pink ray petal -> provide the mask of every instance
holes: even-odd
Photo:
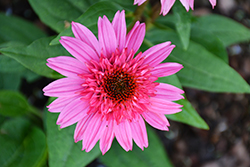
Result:
[[[121,53],[123,49],[126,41],[126,33],[127,31],[125,17],[125,12],[124,10],[120,12],[119,11],[116,13],[112,22],[112,25],[114,29],[116,35],[117,41],[117,47]]]
[[[194,10],[194,0],[189,0],[189,5],[192,10]]]
[[[181,94],[185,93],[184,92],[184,91],[174,86],[167,84],[161,83],[155,88],[156,92],[155,91],[156,96],[154,97],[159,98],[160,98],[171,101],[175,101],[177,100],[184,99],[184,98]]]
[[[113,128],[114,130],[113,120],[112,120],[108,121],[108,122],[104,130],[103,134],[100,139],[100,143],[99,143],[101,151],[103,155],[110,149],[112,142],[114,138],[114,132]]]
[[[103,48],[103,53],[107,58],[111,57],[112,53],[114,53],[116,49],[117,45],[117,40],[114,29],[112,25],[105,15],[104,14],[103,19],[100,17],[99,16],[98,25],[98,36],[101,48],[102,50]]]
[[[146,3],[146,0],[134,0],[134,5],[138,4],[138,6],[142,5],[145,1]]]
[[[175,46],[176,45],[171,45],[170,46],[171,42],[166,42],[154,46],[145,51],[142,55],[142,57],[146,57],[145,58],[144,64],[147,64],[151,66],[152,67],[154,67],[160,63],[169,56],[169,55],[172,51]]]
[[[100,45],[96,37],[95,36],[88,28],[81,24],[74,22],[72,22],[72,30],[74,34],[74,36],[78,39],[79,39],[90,46],[94,51],[95,49],[96,54],[99,55],[100,55],[101,52]]]
[[[133,121],[130,123],[132,131],[132,136],[136,144],[143,150],[144,150],[144,147],[148,147],[148,141],[146,128],[145,123],[141,116],[139,115],[138,114],[138,119]]]
[[[68,105],[68,104],[74,100],[79,97],[80,99],[80,96],[75,96],[77,97],[60,97],[55,100],[47,106],[49,111],[52,112],[56,112],[54,113],[61,112],[64,107]]]
[[[209,0],[212,6],[213,9],[216,5],[216,0]]]
[[[145,34],[146,30],[145,25],[144,23],[140,24],[139,23],[138,21],[137,21],[134,26],[128,34],[127,34],[125,47],[127,47],[127,52],[130,53],[130,52],[133,48],[134,53],[136,53],[140,47],[144,39]]]
[[[159,129],[160,130],[168,131],[168,129],[169,131],[168,126],[170,126],[170,125],[167,119],[164,114],[161,114],[149,112],[145,112],[143,113],[142,114],[143,118],[152,126],[155,128]]]
[[[47,59],[48,62],[47,65],[49,67],[63,75],[72,78],[79,78],[78,75],[84,72],[86,73],[87,72],[87,68],[86,68],[85,64],[82,63],[76,59],[73,58],[68,56],[57,56],[59,57],[55,57]]]
[[[187,12],[188,11],[189,11],[190,4],[189,0],[180,0],[180,1],[185,8]]]
[[[155,66],[151,73],[153,75],[157,77],[161,77],[168,76],[172,75],[176,73],[183,68],[183,65],[182,65],[178,63],[160,63],[162,64],[157,64],[159,65]]]
[[[76,93],[83,89],[84,88],[80,85],[84,83],[85,82],[81,79],[65,78],[61,78],[63,79],[59,79],[53,82],[48,85],[43,89],[45,97],[46,96],[58,97],[63,96],[76,96]]]
[[[79,96],[78,98],[76,98],[66,106],[63,109],[59,115],[58,119],[57,120],[57,124],[62,126],[59,127],[62,128],[63,128],[73,124],[79,121],[79,120],[87,115],[88,107],[88,102],[80,100]]]
[[[161,10],[160,14],[163,14],[164,17],[170,10],[174,4],[175,2],[175,0],[161,0]]]
[[[181,110],[182,105],[175,103],[164,99],[152,97],[150,99],[151,104],[149,108],[149,111],[157,113],[166,114],[174,114],[181,111],[182,109]]]
[[[81,120],[79,120],[77,124],[75,129],[74,136],[75,142],[77,142],[84,139],[85,140],[83,137],[84,137],[84,134],[86,130],[87,129],[90,122],[94,115],[95,114],[90,114],[86,115],[87,116],[81,118]]]
[[[132,135],[131,128],[127,120],[124,121],[117,125],[115,122],[114,126],[114,130],[116,138],[119,143],[123,148],[123,149],[127,151],[132,150]]]
[[[60,40],[59,40],[60,42],[64,47],[67,51],[80,61],[84,63],[88,62],[93,59],[94,60],[98,60],[99,56],[96,53],[94,49],[87,44],[82,41],[79,39],[71,37],[62,36]]]
[[[102,118],[100,114],[96,113],[92,118],[89,123],[87,128],[84,133],[85,138],[82,142],[82,149],[86,149],[86,152],[89,152],[94,146],[100,138],[102,135],[104,131],[106,123],[106,120],[102,120]]]

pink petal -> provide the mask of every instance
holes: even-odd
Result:
[[[87,68],[86,68],[85,64],[82,63],[78,61],[78,60],[68,56],[57,56],[59,57],[55,57],[47,59],[48,63],[47,62],[47,66],[60,73],[65,76],[75,78],[79,78],[78,75],[78,74],[82,74],[83,72],[87,72]]]
[[[127,32],[125,17],[125,11],[123,11],[125,10],[121,11],[121,14],[119,11],[116,13],[112,22],[112,25],[114,29],[116,36],[117,42],[117,46],[116,46],[119,50],[121,53],[123,49],[125,44],[126,38],[126,30]]]
[[[58,98],[51,103],[51,104],[47,106],[49,108],[48,111],[53,112],[61,112],[63,108],[76,98],[73,97],[60,97]]]
[[[156,88],[156,90],[160,92],[163,91],[163,93],[174,94],[183,94],[184,92],[184,91],[172,85],[164,83],[160,83]]]
[[[98,25],[98,36],[101,48],[103,50],[103,54],[108,58],[110,58],[112,54],[113,53],[115,52],[117,45],[117,40],[114,29],[110,22],[104,14],[103,19],[100,17],[99,16]]]
[[[79,39],[90,46],[94,51],[95,49],[95,51],[98,56],[101,52],[100,47],[100,45],[96,37],[95,36],[88,28],[81,24],[74,22],[72,22],[72,30],[74,34],[74,36],[78,39]]]
[[[192,10],[194,10],[194,0],[189,0],[189,5]]]
[[[85,102],[79,99],[81,98],[78,97],[76,98],[66,106],[63,109],[59,115],[58,119],[57,120],[57,124],[62,126],[59,127],[62,128],[63,128],[71,125],[77,122],[83,118],[87,115],[88,107],[88,102]]]
[[[182,99],[183,99],[185,98],[181,95],[179,95],[184,93],[184,91],[174,86],[168,84],[160,83],[156,88],[155,86],[156,93],[155,91],[156,96],[154,97],[159,98],[165,99],[170,101],[174,101]]]
[[[215,5],[216,7],[216,0],[209,0],[212,6],[213,9]]]
[[[143,4],[143,3],[147,1],[145,0],[134,0],[134,5],[138,4],[139,6]]]
[[[118,124],[114,123],[114,130],[116,138],[119,143],[123,148],[123,149],[127,151],[132,150],[132,135],[131,128],[128,121],[126,120],[122,122],[117,125]]]
[[[114,130],[113,120],[109,120],[104,130],[103,134],[100,139],[100,143],[99,143],[101,151],[103,155],[110,149],[112,142],[114,138],[114,133],[113,128]]]
[[[190,11],[189,10],[190,5],[189,0],[180,0],[180,1],[184,7],[185,7],[186,11]]]
[[[75,142],[77,142],[81,140],[83,140],[84,134],[86,130],[87,129],[90,122],[94,115],[95,114],[89,114],[85,116],[85,117],[78,121],[78,122],[75,129],[74,136]]]
[[[170,125],[167,119],[164,114],[161,114],[149,112],[143,112],[142,115],[147,122],[152,126],[155,128],[160,129],[158,130],[163,130],[168,131],[168,129],[169,131],[168,126],[170,126]]]
[[[184,67],[181,64],[177,63],[163,63],[161,64],[160,64],[154,67],[151,73],[153,75],[157,77],[162,77],[172,75],[176,73],[181,69]]]
[[[147,64],[151,66],[152,67],[154,67],[160,63],[167,58],[172,51],[175,46],[176,45],[171,45],[170,46],[171,42],[166,42],[154,46],[145,51],[142,55],[142,57],[145,57],[145,60],[143,64]]]
[[[145,123],[141,116],[139,115],[137,120],[132,121],[130,124],[132,131],[132,136],[136,144],[143,150],[144,150],[144,147],[148,147],[148,141],[146,128]]]
[[[86,149],[86,152],[89,152],[95,145],[100,138],[104,131],[106,123],[106,120],[102,120],[102,115],[98,113],[96,113],[91,119],[86,130],[85,130],[83,139],[82,144],[82,150]]]
[[[61,41],[60,42],[68,52],[80,61],[84,63],[87,62],[88,62],[93,59],[94,60],[99,60],[99,56],[96,53],[94,49],[87,44],[82,41],[79,39],[71,37],[64,36],[63,35],[59,41]]]
[[[125,47],[127,47],[127,52],[130,53],[130,52],[133,48],[134,53],[136,53],[140,47],[144,39],[146,29],[145,31],[145,25],[144,23],[140,24],[139,25],[139,21],[137,21],[134,26],[128,34],[127,34]]]
[[[154,97],[150,97],[150,100],[151,104],[148,109],[149,111],[157,113],[166,114],[173,114],[181,111],[183,109],[179,109],[183,106],[182,105],[163,99]]]
[[[164,17],[170,10],[174,4],[175,2],[175,0],[161,0],[161,10],[160,14],[163,14]]]
[[[76,96],[76,93],[83,89],[84,88],[80,85],[84,83],[84,80],[82,79],[64,78],[61,79],[59,79],[53,82],[48,85],[43,89],[45,97],[46,96],[58,97],[62,96],[64,97],[71,96]]]

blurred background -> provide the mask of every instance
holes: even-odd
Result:
[[[250,167],[250,94],[212,93],[188,88],[184,88],[187,98],[209,126],[211,130],[202,130],[177,122],[171,121],[170,132],[157,131],[174,166],[181,167]],[[208,0],[195,0],[195,6],[194,15],[205,15],[211,13],[215,13],[229,17],[249,28],[250,28],[250,0],[218,0],[217,5],[213,11]],[[16,15],[32,22],[49,35],[55,35],[56,33],[41,22],[30,6],[27,0],[0,0],[0,10],[7,15]],[[230,64],[250,85],[250,43],[241,43],[227,48]],[[40,78],[39,77],[30,82],[26,78],[22,78],[20,83],[16,87],[27,97],[30,103],[37,107],[42,109],[48,99],[42,95],[42,88],[52,81],[44,77]],[[87,166],[103,166],[95,161]]]

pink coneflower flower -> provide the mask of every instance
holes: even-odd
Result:
[[[98,20],[98,41],[89,29],[78,23],[72,22],[72,28],[75,38],[65,36],[61,37],[60,42],[68,52],[72,54],[75,58],[66,56],[61,56],[48,59],[48,66],[66,77],[55,81],[51,83],[43,89],[45,96],[59,97],[48,106],[50,112],[60,112],[57,122],[63,128],[71,125],[77,122],[74,135],[75,142],[82,140],[82,149],[87,152],[91,150],[99,139],[100,148],[103,154],[110,149],[114,136],[126,151],[132,150],[132,139],[143,150],[148,144],[147,134],[144,120],[154,127],[161,130],[168,130],[169,123],[164,114],[173,114],[181,111],[181,105],[172,102],[183,98],[182,93],[185,93],[180,89],[168,84],[155,82],[158,77],[169,76],[179,71],[183,66],[177,63],[164,63],[160,64],[171,52],[175,46],[168,42],[162,43],[152,47],[143,53],[139,53],[135,55],[143,41],[145,34],[145,24],[137,22],[127,35],[126,32],[125,11],[115,13],[112,23],[104,16]]]
[[[174,4],[175,2],[175,0],[161,0],[161,10],[160,14],[163,14],[165,16],[170,10]],[[194,5],[194,0],[179,0],[188,12],[190,7],[193,11]],[[134,5],[138,4],[139,6],[145,2],[147,0],[134,0]],[[215,5],[216,7],[216,0],[209,0],[213,8],[214,8]]]

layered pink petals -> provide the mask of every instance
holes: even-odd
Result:
[[[100,140],[100,143],[99,143],[102,154],[104,155],[110,148],[115,135],[114,132],[114,122],[115,121],[111,120],[109,121],[108,121],[106,126],[105,126],[103,134]]]
[[[115,137],[116,135],[117,140],[119,143],[123,148],[123,149],[127,151],[132,150],[132,135],[131,128],[128,121],[126,119],[125,121],[120,123],[121,124],[115,124],[114,127]]]
[[[100,139],[99,146],[103,155],[110,149],[113,140],[115,137],[123,149],[127,151],[132,150],[133,144],[133,140],[142,150],[148,146],[148,138],[144,120],[154,127],[161,130],[168,130],[169,123],[164,114],[173,114],[181,111],[182,106],[176,103],[172,102],[184,98],[182,95],[184,92],[180,89],[168,84],[158,83],[155,82],[158,78],[171,75],[179,71],[183,66],[177,63],[160,63],[167,58],[175,46],[168,42],[162,43],[150,48],[143,53],[136,54],[142,44],[145,34],[145,24],[136,22],[131,31],[127,33],[125,18],[125,11],[118,11],[115,15],[112,24],[106,16],[100,17],[98,21],[98,40],[89,29],[78,23],[72,22],[72,30],[75,37],[61,37],[60,42],[64,47],[73,57],[61,56],[48,59],[48,66],[66,77],[55,81],[51,83],[43,89],[45,96],[59,97],[48,106],[50,112],[60,112],[57,122],[61,128],[69,126],[76,123],[74,138],[75,142],[82,141],[82,150],[89,152]],[[134,3],[141,4],[146,0],[142,1],[138,0]]]
[[[55,81],[46,86],[43,90],[45,93],[43,94],[47,96],[58,97],[65,97],[74,96],[80,91],[84,88],[81,86],[84,82],[83,80],[79,78],[80,79],[67,78],[63,78]]]
[[[78,75],[84,72],[87,72],[87,67],[82,63],[75,59],[71,57],[65,56],[60,56],[56,57],[47,59],[48,63],[47,62],[47,66],[56,71],[60,73],[65,76],[72,78],[79,78]]]
[[[156,92],[155,91],[156,96],[154,97],[158,98],[165,99],[169,101],[176,101],[181,99],[185,99],[184,98],[181,94],[185,93],[184,92],[184,91],[174,86],[167,84],[161,83],[155,88]]]
[[[160,14],[162,14],[164,16],[168,13],[174,4],[175,2],[175,0],[161,0],[161,10]]]
[[[179,109],[183,106],[182,105],[169,101],[165,99],[153,97],[151,97],[150,100],[151,104],[148,109],[149,109],[150,112],[165,114],[174,114],[181,111],[183,109]]]
[[[87,44],[79,39],[71,37],[61,37],[61,38],[60,42],[68,52],[80,61],[84,63],[87,62],[89,62],[91,60],[98,60],[99,56],[98,56],[93,48],[92,48]]]
[[[102,116],[98,113],[96,113],[90,120],[88,126],[89,127],[85,130],[84,135],[82,141],[82,150],[86,149],[86,152],[89,152],[94,146],[103,134],[106,123],[106,121],[104,120],[102,120]]]
[[[101,47],[104,55],[105,56],[109,58],[115,51],[117,47],[117,40],[114,29],[112,25],[109,20],[108,20],[106,16],[103,16],[103,18],[99,17],[98,24],[98,36],[100,44]]]
[[[120,12],[119,11],[116,13],[112,22],[112,25],[114,29],[116,35],[117,41],[117,46],[116,46],[119,50],[121,53],[125,45],[126,37],[127,28],[126,27],[125,16],[125,12],[124,10]]]
[[[76,38],[81,40],[83,42],[87,44],[95,50],[97,55],[99,55],[101,50],[100,51],[100,46],[98,41],[93,33],[86,27],[81,24],[74,22],[72,22],[72,29],[73,33]]]
[[[172,75],[176,73],[184,67],[181,64],[177,63],[163,63],[161,64],[160,64],[154,67],[154,69],[152,71],[152,75],[157,76],[155,77],[160,77]]]
[[[191,8],[190,4],[190,0],[180,0],[180,1],[187,11],[189,11],[190,6]],[[192,6],[193,6],[193,5],[192,4]]]
[[[137,120],[130,123],[132,131],[132,136],[136,144],[143,150],[144,150],[144,147],[148,147],[148,141],[146,128],[145,123],[141,116],[139,115]]]
[[[171,42],[166,42],[154,46],[145,51],[142,55],[142,57],[146,57],[145,58],[144,64],[147,64],[153,67],[157,66],[160,63],[167,58],[172,51],[175,46],[176,45],[171,45]]]
[[[74,97],[76,98],[71,98],[74,100],[69,103],[69,104],[64,107],[59,115],[58,119],[57,120],[57,124],[62,125],[59,127],[63,128],[71,125],[79,121],[79,120],[87,115],[88,107],[89,104],[86,102],[81,101],[79,97]]]
[[[146,112],[142,113],[142,115],[145,120],[146,121],[152,126],[156,128],[157,129],[166,131],[170,130],[168,128],[169,125],[170,127],[170,125],[165,115],[164,114],[160,114],[151,112]]]
[[[145,24],[143,23],[141,24],[137,21],[132,29],[128,34],[126,40],[125,48],[126,46],[127,48],[128,53],[132,50],[136,53],[140,47],[143,41],[145,34],[146,30],[145,32]]]
[[[49,111],[52,112],[56,112],[54,113],[61,112],[65,107],[66,106],[71,102],[75,100],[75,98],[79,98],[78,97],[80,98],[80,96],[75,96],[77,97],[60,97],[55,100],[49,105],[47,106]]]

